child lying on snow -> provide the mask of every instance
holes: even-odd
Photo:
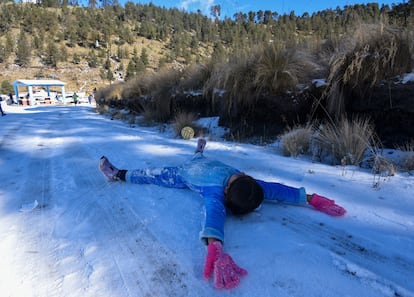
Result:
[[[200,235],[202,240],[207,246],[207,253],[203,276],[208,280],[214,273],[214,284],[216,288],[223,288],[230,289],[236,287],[240,281],[240,276],[246,275],[247,271],[237,265],[229,255],[223,252],[224,232],[224,223],[227,211],[237,215],[242,215],[253,211],[260,206],[263,200],[275,200],[283,202],[302,204],[310,204],[316,209],[332,216],[341,216],[346,213],[345,209],[338,205],[332,200],[316,194],[308,195],[304,188],[294,188],[282,184],[257,180],[234,168],[219,161],[208,159],[202,154],[207,142],[202,138],[198,140],[197,148],[194,155],[190,161],[176,167],[167,167],[154,169],[120,170],[113,166],[105,156],[101,157],[99,164],[100,171],[111,181],[125,181],[138,184],[153,184],[166,187],[177,188],[188,188],[198,193],[204,198],[206,215],[204,227]]]

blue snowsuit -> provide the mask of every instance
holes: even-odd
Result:
[[[234,174],[240,173],[240,171],[219,161],[214,160],[210,160],[201,153],[196,153],[190,161],[175,167],[169,167],[148,169],[128,170],[125,178],[127,182],[142,184],[153,184],[166,187],[179,188],[188,188],[200,194],[204,199],[206,216],[204,227],[200,234],[200,238],[206,243],[208,238],[215,238],[224,241],[224,224],[226,216],[226,210],[224,204],[224,190],[230,177]],[[306,203],[306,193],[304,188],[294,188],[280,184],[256,180],[262,188],[265,200],[274,200],[295,203]]]

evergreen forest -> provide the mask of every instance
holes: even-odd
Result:
[[[393,143],[413,138],[412,132],[404,132],[396,139],[382,131],[381,123],[384,113],[388,114],[388,120],[393,121],[391,110],[404,119],[402,125],[407,130],[414,111],[406,107],[407,101],[413,100],[413,86],[394,87],[395,80],[412,70],[414,55],[414,0],[388,7],[372,3],[364,5],[353,5],[298,15],[294,12],[283,14],[268,10],[234,14],[231,18],[221,16],[220,5],[212,6],[209,15],[153,5],[128,2],[122,6],[115,1],[90,1],[85,7],[74,1],[49,0],[36,3],[24,3],[2,0],[0,4],[0,45],[1,93],[10,93],[11,82],[18,78],[57,78],[65,81],[72,90],[96,90],[95,97],[101,108],[115,107],[127,109],[146,118],[147,122],[158,123],[173,121],[183,116],[192,122],[198,116],[220,116],[222,124],[230,128],[229,138],[240,139],[247,137],[271,138],[290,127],[316,121],[338,122],[345,117],[367,116],[371,118],[382,141]],[[322,78],[324,82],[322,87],[315,82]],[[410,113],[401,116],[401,111]]]

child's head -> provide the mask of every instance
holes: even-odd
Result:
[[[259,207],[262,202],[264,198],[263,191],[260,185],[251,177],[243,174],[244,175],[238,175],[234,180],[230,180],[225,192],[226,196],[224,202],[225,206],[233,213],[239,215],[248,213],[254,210]]]

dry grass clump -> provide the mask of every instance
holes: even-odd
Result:
[[[311,56],[305,52],[300,52],[293,48],[288,48],[285,46],[272,44],[264,46],[258,46],[248,51],[241,52],[234,56],[230,57],[228,61],[219,64],[215,64],[210,72],[210,76],[204,86],[204,92],[206,96],[210,96],[214,98],[218,94],[223,95],[224,101],[224,108],[228,114],[247,113],[254,110],[257,100],[262,94],[271,95],[276,95],[282,93],[287,93],[296,90],[298,83],[306,81],[317,67],[313,61]],[[216,92],[223,89],[224,93]]]
[[[182,128],[186,127],[187,126],[191,127],[195,130],[196,127],[195,127],[194,123],[197,119],[196,115],[194,113],[190,112],[180,112],[175,116],[174,125],[174,131],[177,136],[180,135]]]
[[[140,73],[132,79],[127,81],[124,85],[122,91],[122,98],[127,99],[138,99],[142,96],[143,96],[147,95],[150,89],[150,77],[152,76],[147,74],[149,73]]]
[[[413,171],[414,169],[414,140],[411,140],[411,141],[399,146],[396,148],[402,152],[402,158],[401,163],[400,165],[402,170],[407,171]]]
[[[270,44],[260,51],[257,63],[254,83],[259,90],[267,90],[274,94],[285,93],[289,91],[295,91],[297,87],[298,83],[305,81],[309,78],[317,67],[312,58],[307,52],[298,50],[294,48],[288,48],[275,44]]]
[[[312,137],[314,130],[312,125],[308,125],[302,126],[289,127],[287,131],[281,136],[281,143],[282,147],[283,155],[296,157],[301,154],[305,154],[309,152],[310,145]]]
[[[171,99],[176,93],[181,81],[182,76],[179,70],[169,69],[164,69],[154,73],[143,73],[126,83],[122,93],[125,98],[130,98],[138,100],[142,100],[142,107],[144,110],[142,113],[144,122],[148,124],[158,122],[165,122],[169,120],[173,117],[173,111],[171,105]]]
[[[152,108],[155,114],[155,120],[158,122],[165,122],[169,120],[173,117],[173,111],[171,107],[172,100],[172,96],[176,94],[181,80],[182,75],[179,70],[174,69],[168,70],[167,68],[156,73],[152,77],[151,82],[149,87],[150,91],[151,103],[150,108]]]
[[[374,160],[372,170],[374,174],[381,174],[387,176],[394,176],[397,171],[397,169],[394,163],[386,158],[378,154],[374,155]]]
[[[206,82],[210,77],[214,67],[212,61],[208,61],[205,63],[201,63],[193,64],[184,69],[181,83],[180,84],[180,88],[186,91],[197,90],[202,90]]]
[[[112,119],[116,119],[125,121],[131,124],[132,122],[133,124],[133,120],[132,120],[134,117],[131,113],[125,110],[114,110],[114,111],[111,116]]]
[[[255,85],[253,84],[255,77],[255,67],[257,64],[257,56],[253,53],[243,53],[238,56],[233,57],[226,63],[218,66],[213,72],[210,80],[210,84],[214,90],[214,88],[225,90],[225,96],[226,100],[224,103],[225,109],[230,114],[235,111],[240,111],[240,109],[251,109],[256,101],[256,92]]]
[[[361,33],[354,38],[358,38],[355,47],[352,51],[339,54],[332,62],[330,66],[330,73],[328,77],[329,86],[327,95],[328,97],[328,111],[337,118],[341,116],[345,110],[347,98],[350,92],[362,96],[376,84],[384,80],[389,80],[393,78],[397,75],[411,71],[411,58],[409,44],[407,38],[399,31],[395,31],[390,28],[381,28],[361,27],[360,33],[367,29],[368,34]]]
[[[337,164],[350,165],[359,165],[361,162],[367,149],[373,145],[374,130],[369,121],[363,119],[357,118],[350,120],[343,118],[337,124],[328,123],[320,127],[315,137],[315,144],[319,147],[321,151],[327,153],[334,158],[334,162]]]
[[[115,83],[111,85],[104,88],[98,90],[95,95],[95,99],[96,99],[98,103],[102,100],[122,99],[122,95],[123,83],[119,82],[121,83]]]
[[[96,107],[95,111],[101,114],[105,114],[108,113],[110,109],[109,105],[105,104],[98,104]]]

